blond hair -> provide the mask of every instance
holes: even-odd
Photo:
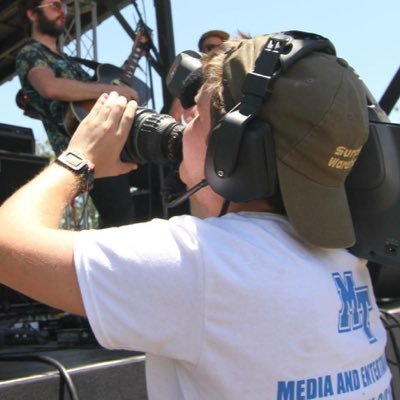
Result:
[[[223,66],[226,55],[238,47],[244,40],[248,39],[248,36],[240,33],[240,37],[224,42],[223,46],[214,49],[202,58],[203,68],[203,76],[204,88],[210,95],[211,100],[210,104],[211,122],[211,126],[214,127],[218,120],[229,111],[226,108],[223,95],[224,87]]]

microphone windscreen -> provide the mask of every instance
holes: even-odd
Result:
[[[199,68],[189,74],[185,79],[181,90],[179,98],[184,109],[187,109],[195,105],[195,97],[203,83],[203,77],[202,70],[203,69]]]

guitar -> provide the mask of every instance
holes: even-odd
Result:
[[[140,28],[136,33],[136,37],[131,51],[126,62],[122,68],[117,67],[111,64],[101,64],[97,66],[94,77],[97,82],[110,84],[121,85],[123,84],[134,88],[138,93],[140,100],[138,104],[142,106],[146,105],[150,97],[150,88],[142,81],[134,76],[136,69],[141,58],[147,52],[147,45],[150,39]],[[68,103],[63,120],[63,124],[67,134],[71,137],[80,123],[90,111],[95,103],[96,99],[89,99],[91,100],[76,101]]]

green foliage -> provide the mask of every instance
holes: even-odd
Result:
[[[40,142],[36,141],[36,155],[44,157],[47,157],[51,160],[49,161],[53,161],[55,157],[54,152],[53,152],[49,143],[47,139],[45,142]]]

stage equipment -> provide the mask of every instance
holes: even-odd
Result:
[[[35,142],[32,129],[18,126],[3,124],[0,123],[0,151],[7,151],[11,152],[20,153],[35,154]]]
[[[0,151],[0,204],[5,200],[17,189],[30,180],[35,176],[49,163],[49,159],[46,157],[42,157],[28,154],[4,152],[5,151]]]

